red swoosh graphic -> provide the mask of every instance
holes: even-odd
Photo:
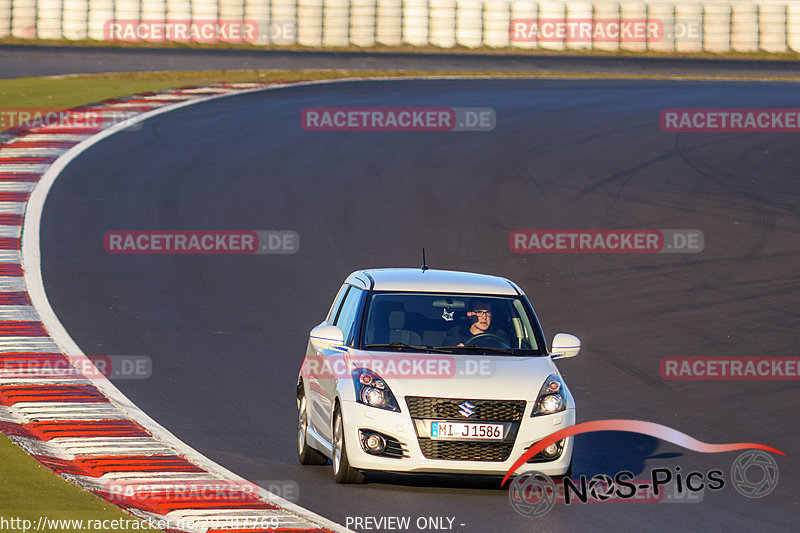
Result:
[[[762,444],[752,443],[711,444],[702,442],[674,429],[655,423],[635,420],[609,419],[580,423],[558,431],[551,434],[529,448],[511,467],[501,482],[502,487],[514,471],[539,452],[549,445],[567,437],[583,433],[602,431],[624,431],[649,435],[678,445],[691,450],[703,453],[715,453],[746,449],[759,449],[786,456],[786,454],[774,448]]]

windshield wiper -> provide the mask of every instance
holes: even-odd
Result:
[[[496,347],[490,347],[482,346],[475,344],[468,344],[470,345],[452,346],[443,346],[438,348],[442,349],[453,350],[458,349],[462,349],[471,350],[475,351],[480,350],[490,351],[503,354],[510,355],[516,355],[513,349],[509,349]]]
[[[370,344],[364,345],[363,349],[378,348],[390,348],[401,351],[405,349],[437,353],[443,353],[452,354],[452,350],[442,347],[436,348],[424,346],[411,345],[399,342],[394,342],[392,343]]]

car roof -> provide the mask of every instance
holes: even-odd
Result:
[[[347,283],[380,291],[431,292],[478,294],[517,295],[522,293],[518,286],[505,278],[481,274],[455,271],[414,268],[381,268],[355,271],[347,279]]]

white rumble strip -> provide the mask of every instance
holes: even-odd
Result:
[[[22,214],[25,210],[26,205],[25,202],[10,202],[0,201],[0,213],[7,214]]]
[[[43,337],[35,338],[29,337],[10,337],[0,337],[0,352],[33,352],[50,353],[58,351],[58,347],[52,339],[48,337]]]
[[[39,319],[38,315],[31,305],[0,305],[0,321],[38,321]]]
[[[0,276],[0,292],[19,292],[25,290],[24,280],[20,277]]]
[[[32,182],[13,182],[7,181],[5,182],[0,182],[0,192],[28,192],[32,191],[36,184]]]
[[[21,234],[21,227],[17,226],[0,226],[0,237],[20,238]]]
[[[108,403],[91,403],[69,402],[60,403],[52,402],[19,402],[13,406],[18,414],[28,422],[50,420],[104,420],[125,418],[124,412],[112,404]]]
[[[37,163],[3,163],[0,159],[0,172],[36,173],[42,173],[47,170],[49,165]]]
[[[74,460],[79,456],[107,456],[111,451],[115,455],[157,455],[175,453],[165,445],[156,443],[150,438],[122,438],[106,439],[98,437],[79,439],[62,439],[47,441],[24,437],[18,437],[12,436],[11,438],[31,455],[42,455],[60,459]]]
[[[73,158],[99,141],[134,124],[167,111],[226,96],[303,84],[275,84],[245,83],[196,87],[143,94],[78,108],[105,111],[126,108],[126,121],[111,125],[66,129],[52,126],[7,132],[0,146],[0,430],[25,451],[65,479],[170,532],[208,533],[247,531],[347,532],[347,529],[243,479],[190,448],[133,404],[108,379],[90,379],[80,372],[90,362],[59,322],[46,296],[41,275],[39,231],[44,202],[54,181]]]
[[[46,385],[50,386],[55,385],[68,385],[91,386],[92,384],[91,380],[82,379],[62,379],[57,375],[53,375],[53,377],[36,378],[5,377],[0,380],[0,387],[19,386],[25,386]],[[15,412],[19,410],[15,407],[13,409]]]
[[[34,147],[14,148],[12,144],[10,148],[0,148],[0,158],[7,157],[44,157],[56,155],[60,155],[65,150],[55,147]]]
[[[14,138],[6,144],[13,147],[15,143],[28,142],[72,142],[77,143],[91,136],[90,134],[60,133],[48,133],[44,134],[28,133],[27,134]],[[62,150],[63,154],[66,150]]]

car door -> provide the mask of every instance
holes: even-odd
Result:
[[[332,429],[331,424],[334,402],[339,381],[344,380],[350,383],[351,377],[345,363],[344,358],[348,346],[352,346],[355,340],[358,322],[361,316],[361,309],[366,291],[350,285],[332,324],[340,328],[343,333],[344,342],[340,345],[312,338],[312,344],[316,343],[314,347],[320,371],[317,377],[317,404],[313,408],[316,419],[314,423],[316,429],[328,442],[332,442]]]
[[[303,375],[306,382],[308,394],[307,401],[307,413],[309,426],[316,432],[323,435],[327,433],[328,420],[325,413],[329,411],[327,405],[326,394],[323,388],[321,377],[332,370],[326,367],[329,365],[324,351],[331,349],[331,342],[315,336],[313,331],[322,326],[329,326],[333,325],[339,313],[345,296],[350,288],[350,284],[344,283],[338,292],[324,321],[311,331],[304,364]]]

